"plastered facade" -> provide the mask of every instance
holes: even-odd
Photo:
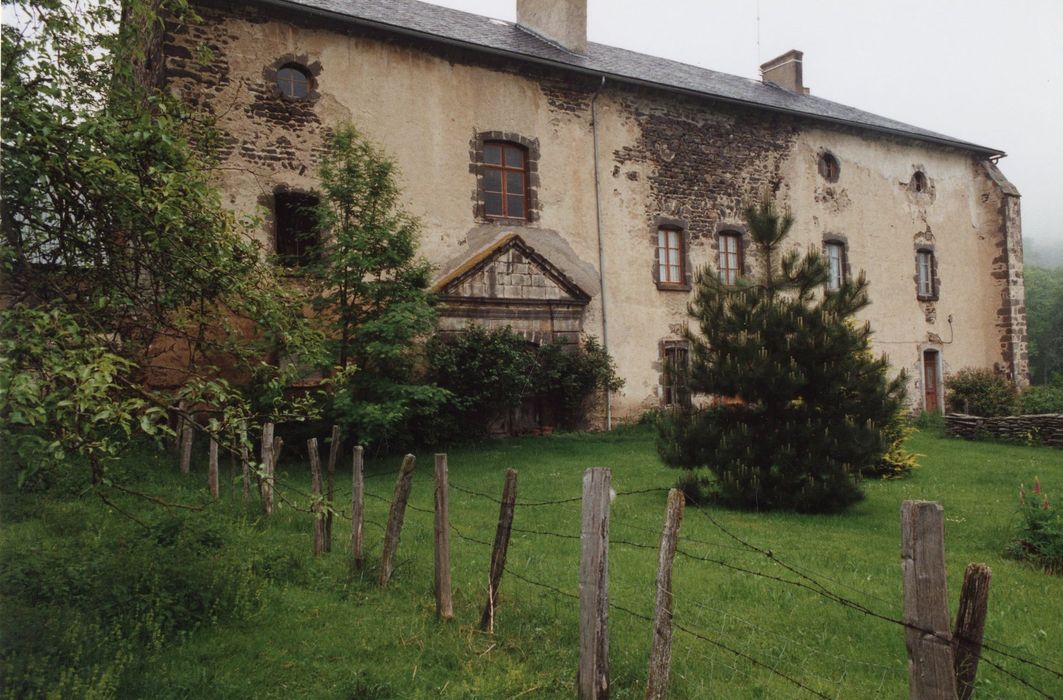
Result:
[[[742,232],[741,206],[769,191],[794,214],[793,245],[819,247],[829,237],[846,242],[848,267],[870,279],[872,304],[863,314],[873,327],[875,349],[911,374],[913,405],[920,405],[923,349],[938,350],[944,374],[967,366],[993,367],[1017,381],[1026,381],[1026,358],[1018,195],[996,167],[971,152],[768,112],[560,72],[353,26],[337,26],[240,5],[201,7],[202,25],[170,27],[165,38],[166,80],[170,88],[212,111],[225,135],[220,183],[233,210],[263,217],[259,235],[264,249],[273,250],[272,195],[279,190],[314,191],[317,158],[329,127],[350,121],[397,162],[407,210],[422,221],[421,249],[442,279],[508,235],[515,234],[590,298],[581,307],[582,333],[603,337],[627,385],[611,399],[614,419],[632,419],[661,402],[661,346],[682,336],[690,293],[687,288],[659,289],[654,276],[657,228],[663,223],[683,229],[689,270],[715,267],[720,232]],[[477,205],[476,143],[487,133],[508,135],[535,149],[534,214],[527,222],[491,222]],[[300,103],[279,95],[269,76],[288,61],[305,66],[312,75],[312,97]],[[933,249],[939,286],[936,300],[917,299],[915,256],[920,247]],[[818,171],[819,156],[829,151],[840,163],[838,182],[827,182]],[[914,192],[910,180],[917,170],[927,174],[927,190]],[[598,184],[595,179],[595,126],[598,140]],[[600,195],[601,251],[597,215]]]

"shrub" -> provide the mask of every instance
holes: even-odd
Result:
[[[577,427],[583,420],[588,403],[595,394],[607,389],[614,392],[624,383],[616,374],[612,359],[594,338],[588,338],[575,345],[555,342],[536,347],[508,327],[490,330],[474,326],[459,334],[437,334],[426,344],[427,379],[450,394],[449,401],[439,410],[422,418],[419,432],[422,441],[433,444],[460,439],[473,439],[484,436],[493,425],[529,400],[540,400],[547,416],[555,416],[558,425],[567,428]]]
[[[1012,415],[1016,407],[1016,390],[1008,380],[988,369],[976,368],[964,368],[946,380],[946,403],[950,411],[986,417]]]
[[[1019,502],[1020,521],[1016,537],[1007,547],[1005,553],[1012,558],[1025,560],[1052,573],[1063,573],[1063,517],[1058,508],[1052,506],[1046,493],[1045,494],[1037,478],[1030,494],[1026,494],[1024,486],[1020,485]]]
[[[1050,413],[1063,414],[1063,374],[1057,374],[1051,385],[1029,386],[1019,395],[1018,404],[1020,413],[1029,415]]]
[[[907,440],[915,430],[915,426],[910,422],[904,410],[899,410],[888,424],[882,430],[882,435],[888,446],[886,451],[882,457],[877,463],[865,467],[862,471],[863,477],[887,480],[906,478],[918,465],[918,455],[907,451],[904,447]]]

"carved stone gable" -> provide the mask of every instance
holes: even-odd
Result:
[[[436,285],[437,292],[446,297],[461,297],[475,299],[486,299],[566,302],[585,304],[589,299],[588,295],[551,263],[529,246],[518,236],[513,233],[476,255]]]

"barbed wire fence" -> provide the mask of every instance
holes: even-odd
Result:
[[[352,468],[355,486],[326,500],[319,491],[308,492],[283,479],[277,492],[282,504],[316,519],[329,512],[351,523],[352,533],[369,523],[385,534],[380,557],[394,556],[406,509],[434,520],[436,612],[444,619],[451,617],[449,536],[492,553],[481,628],[492,632],[499,619],[498,585],[503,576],[522,582],[575,614],[579,621],[580,651],[577,687],[580,698],[608,697],[609,682],[607,645],[609,613],[618,613],[631,623],[653,629],[646,697],[667,697],[673,630],[692,642],[680,648],[688,666],[730,671],[730,679],[766,676],[798,697],[842,698],[850,668],[879,679],[873,698],[896,692],[887,683],[901,668],[833,653],[799,629],[774,630],[742,617],[702,596],[673,593],[671,569],[675,556],[684,561],[684,574],[698,578],[706,567],[782,589],[798,591],[855,614],[870,624],[898,626],[907,637],[909,686],[912,697],[970,698],[978,666],[1033,696],[1051,698],[1060,692],[1063,672],[1057,660],[1041,659],[982,634],[982,627],[950,629],[946,599],[927,601],[934,596],[905,580],[905,608],[902,615],[888,610],[894,603],[871,592],[798,564],[722,523],[703,503],[690,502],[697,514],[721,537],[717,542],[680,533],[685,497],[678,490],[658,487],[617,491],[609,488],[611,473],[602,467],[586,471],[583,494],[536,501],[516,498],[516,471],[501,498],[449,480],[445,455],[437,455],[434,509],[409,503],[413,456],[408,454],[396,482],[394,495],[388,497],[364,488],[365,480],[397,476],[387,469],[361,475],[360,450]],[[506,563],[512,533],[527,539],[579,543],[579,589],[577,593]],[[903,566],[919,568],[919,578],[944,591],[944,543],[933,536],[940,506],[907,501],[904,508],[930,520],[912,529],[914,541],[901,543],[917,552]],[[653,493],[668,494],[669,502],[680,501],[677,517],[668,509],[663,528],[628,518],[614,523],[623,533],[610,536],[609,504],[612,499]],[[446,494],[452,491],[499,506],[500,518],[493,542],[481,538],[449,518]],[[608,547],[631,552],[658,552],[658,578],[648,597],[646,584],[607,577]],[[582,524],[578,531],[561,531],[514,524],[514,512],[570,506],[581,503]],[[359,497],[372,499],[388,507],[387,523],[366,519]],[[826,660],[816,667],[837,669],[830,677],[812,671],[812,658]],[[941,556],[925,561],[926,538]],[[598,562],[596,575],[585,572],[589,559]],[[625,594],[622,602],[608,595],[610,587]],[[308,500],[306,508],[295,502],[284,491]],[[605,484],[605,491],[588,492],[589,483]],[[638,611],[656,598],[652,615]],[[355,562],[364,558],[364,552],[352,551]],[[348,497],[351,509],[336,505]],[[984,599],[979,619],[984,626]],[[926,662],[936,654],[941,663]]]

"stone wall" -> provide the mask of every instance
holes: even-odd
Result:
[[[996,417],[982,417],[963,414],[946,414],[945,419],[945,430],[947,435],[969,439],[992,438],[1016,442],[1037,442],[1063,449],[1063,414],[1046,414]]]
[[[257,235],[267,251],[273,245],[272,198],[278,190],[314,191],[321,144],[332,126],[351,121],[396,162],[406,208],[422,222],[420,248],[442,278],[494,239],[515,232],[590,297],[578,306],[533,297],[553,293],[530,278],[515,277],[502,298],[474,297],[443,299],[443,329],[456,331],[470,323],[520,326],[530,338],[608,334],[610,350],[627,385],[612,400],[613,416],[632,419],[660,403],[660,348],[683,337],[695,270],[715,268],[720,231],[743,232],[742,207],[768,192],[795,215],[791,246],[819,248],[827,238],[847,241],[846,260],[853,274],[868,273],[872,303],[860,317],[874,328],[875,351],[889,354],[893,367],[909,369],[912,399],[919,402],[922,350],[940,351],[943,374],[964,367],[998,367],[1021,382],[1026,369],[1018,192],[970,152],[675,93],[598,79],[302,14],[221,2],[197,6],[204,23],[166,28],[166,73],[169,87],[214,115],[225,139],[218,175],[228,205],[241,214],[257,214],[263,222]],[[477,146],[487,133],[525,144],[534,163],[532,216],[523,221],[488,220],[478,211]],[[683,230],[688,283],[659,287],[655,278],[657,227],[664,225]],[[271,77],[288,60],[304,66],[313,78],[311,99],[289,102],[275,92]],[[917,245],[933,245],[941,294],[936,301],[918,300],[912,280]],[[832,153],[840,164],[840,176],[828,182],[816,167],[823,153]],[[909,187],[915,171],[927,175],[925,192]]]

